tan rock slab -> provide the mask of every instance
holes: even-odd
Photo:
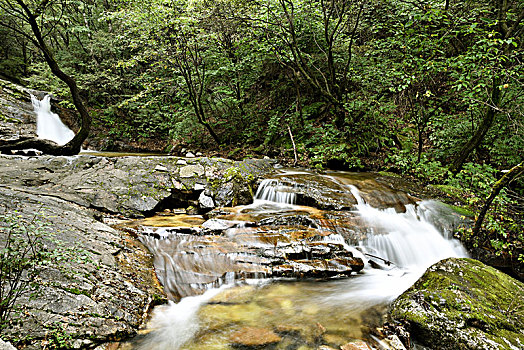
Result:
[[[271,330],[266,328],[248,327],[244,327],[239,330],[231,335],[230,339],[231,343],[239,345],[248,346],[262,346],[280,342],[282,338],[275,333]]]

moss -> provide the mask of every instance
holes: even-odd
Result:
[[[5,114],[0,110],[0,121],[4,122],[13,123],[19,124],[23,122],[22,121],[18,119],[10,117],[9,116]]]
[[[85,295],[89,297],[90,297],[91,294],[87,291],[78,289],[79,288],[72,287],[74,288],[64,288],[64,290],[70,293],[77,295]]]
[[[396,300],[392,307],[391,316],[398,321],[407,321],[411,326],[416,340],[431,346],[438,344],[438,348],[445,349],[463,348],[468,349],[481,349],[489,345],[489,341],[500,344],[502,349],[510,349],[505,339],[515,345],[520,343],[524,344],[524,336],[519,330],[524,329],[524,319],[519,316],[524,310],[524,284],[492,268],[472,259],[447,259],[431,267],[415,284]]]
[[[459,215],[467,217],[473,217],[476,215],[475,214],[471,208],[467,207],[453,205],[445,203],[441,203],[444,205],[448,207],[459,214]]]

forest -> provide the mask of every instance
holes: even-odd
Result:
[[[74,154],[87,137],[89,146],[102,150],[119,150],[124,143],[141,150],[175,154],[184,148],[237,159],[268,156],[311,168],[386,172],[410,178],[423,186],[431,185],[475,217],[478,225],[461,233],[471,249],[481,246],[509,261],[521,271],[524,261],[524,182],[522,178],[524,150],[524,68],[523,61],[524,3],[518,0],[220,0],[118,0],[0,0],[0,78],[33,88],[50,91],[61,97],[60,108],[78,112],[74,145],[49,152]]]

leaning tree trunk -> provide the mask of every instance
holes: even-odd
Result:
[[[81,117],[79,130],[69,142],[62,146],[59,145],[54,142],[37,138],[3,142],[0,146],[0,151],[29,148],[35,148],[47,154],[58,155],[71,155],[79,153],[83,142],[88,137],[91,125],[91,118],[81,99],[78,87],[74,79],[61,70],[44,40],[43,36],[37,22],[38,13],[34,14],[22,0],[16,0],[16,2],[22,9],[31,28],[34,37],[33,42],[41,51],[47,64],[50,68],[52,73],[61,80],[66,83],[71,93],[74,105]]]
[[[473,229],[473,236],[477,235],[480,231],[483,221],[488,210],[490,206],[493,201],[503,188],[509,184],[513,180],[523,173],[524,173],[524,163],[522,162],[515,166],[493,185],[491,192],[480,212]]]
[[[450,170],[453,174],[457,174],[461,169],[468,156],[480,145],[493,123],[501,98],[500,82],[499,78],[494,78],[493,81],[490,103],[484,116],[477,130],[470,140],[464,145],[455,158],[450,166]]]

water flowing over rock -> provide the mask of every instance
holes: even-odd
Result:
[[[320,174],[302,171],[275,170],[271,160],[249,160],[238,162],[220,159],[165,157],[101,157],[89,155],[70,157],[27,157],[2,155],[0,159],[0,202],[11,209],[15,202],[27,203],[24,215],[30,216],[41,202],[50,221],[69,243],[78,242],[93,255],[93,264],[80,264],[77,269],[86,275],[78,281],[49,274],[45,279],[51,287],[34,301],[24,300],[29,316],[11,334],[26,333],[45,345],[46,330],[59,323],[70,334],[77,347],[93,347],[101,343],[124,338],[136,333],[150,305],[163,296],[152,272],[152,266],[144,246],[152,253],[156,276],[171,302],[156,309],[148,328],[133,342],[137,349],[200,349],[213,347],[252,346],[236,332],[242,329],[266,335],[271,346],[316,349],[322,346],[338,348],[357,339],[369,340],[372,326],[381,324],[387,303],[406,289],[422,273],[421,269],[442,258],[465,255],[445,229],[437,229],[431,215],[437,203],[417,200],[406,193],[395,191],[370,175],[343,173]],[[109,227],[107,213],[125,217],[141,217],[124,226]],[[254,196],[257,177],[273,173]],[[399,254],[398,241],[405,251]],[[417,254],[416,246],[426,254]],[[143,218],[157,212],[161,215]]]
[[[281,341],[281,337],[269,329],[261,328],[249,327],[245,327],[232,334],[231,339],[231,343],[235,346],[241,346],[247,348],[254,348],[265,347],[270,345]]]
[[[120,340],[135,335],[153,305],[166,299],[153,271],[151,257],[144,246],[131,235],[102,223],[107,212],[120,215],[141,216],[157,208],[181,208],[185,213],[185,206],[198,203],[198,195],[204,191],[216,196],[217,185],[233,181],[241,182],[242,176],[249,177],[254,183],[256,176],[273,170],[273,161],[256,161],[234,162],[226,160],[204,158],[188,160],[205,169],[206,173],[185,179],[179,177],[178,157],[119,157],[113,158],[84,155],[72,157],[28,157],[0,155],[0,207],[10,211],[18,210],[22,217],[30,220],[37,212],[41,213],[66,247],[75,250],[82,247],[86,252],[89,260],[72,263],[72,276],[66,276],[53,269],[46,270],[41,276],[44,287],[32,300],[25,296],[18,300],[23,309],[20,321],[2,332],[2,338],[19,339],[15,345],[21,346],[25,343],[35,348],[52,347],[49,333],[66,334],[69,346],[80,348],[94,348],[99,344]],[[163,217],[165,226],[184,225],[188,228],[203,223],[202,217],[177,218],[174,214]],[[232,197],[219,199],[223,202],[234,202],[237,194],[231,192]],[[230,169],[235,171],[234,179],[223,174]],[[144,218],[143,225],[152,224]],[[206,184],[203,188],[196,184]]]
[[[524,319],[522,315],[524,303],[524,284],[476,260],[451,258],[440,262],[430,267],[420,279],[394,302],[390,313],[393,319],[400,322],[407,322],[415,340],[434,349],[466,349],[470,350],[499,349],[515,350],[524,348]]]
[[[37,134],[39,138],[46,139],[56,142],[59,145],[63,145],[70,141],[75,136],[74,132],[65,125],[57,114],[51,112],[51,98],[48,94],[41,100],[31,94],[31,99],[34,110],[37,116]]]
[[[303,171],[297,172],[284,169],[262,182],[251,204],[229,208],[218,208],[207,213],[208,220],[194,225],[189,233],[187,227],[142,227],[138,236],[155,256],[155,268],[168,297],[183,303],[187,295],[202,294],[197,305],[197,319],[190,326],[192,339],[171,349],[235,348],[256,349],[260,333],[272,339],[264,348],[336,349],[368,346],[368,341],[372,342],[372,327],[383,323],[387,304],[411,285],[423,272],[426,267],[443,258],[466,255],[460,244],[452,239],[445,229],[439,230],[430,219],[435,208],[445,211],[438,203],[416,200],[410,195],[392,190],[387,184],[376,181],[372,175],[341,173],[317,174]],[[182,328],[176,321],[171,325],[152,321],[149,326],[157,333],[137,341],[138,349],[149,349],[146,345],[161,341],[170,328]],[[381,342],[383,348],[394,349],[394,339]],[[209,299],[206,295],[216,287],[223,291]],[[162,312],[167,315],[177,308],[178,303]],[[459,216],[450,212],[447,221],[454,221]],[[311,178],[313,191],[305,188]]]
[[[378,209],[393,208],[399,212],[405,211],[405,204],[415,204],[417,199],[403,192],[393,191],[384,183],[380,183],[371,176],[364,174],[336,172],[320,175],[309,172],[298,172],[290,171],[277,175],[273,179],[265,180],[261,185],[257,193],[257,198],[274,202],[312,206],[321,209],[350,210],[357,202],[356,198],[348,191],[347,184],[358,183],[360,194],[368,204]]]

